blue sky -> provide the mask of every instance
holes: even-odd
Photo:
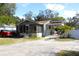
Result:
[[[16,11],[15,15],[21,17],[19,18],[24,18],[23,15],[29,11],[31,11],[35,14],[33,15],[37,15],[39,12],[39,10],[43,10],[48,9],[57,11],[59,14],[59,16],[62,16],[66,18],[68,17],[72,17],[75,16],[76,13],[79,12],[79,6],[78,8],[79,4],[79,3],[50,3],[52,4],[48,3],[47,4],[45,3],[17,3],[16,5],[17,9],[16,7]]]

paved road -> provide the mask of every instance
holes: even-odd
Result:
[[[64,49],[65,50],[79,50],[79,41],[75,41],[63,42],[56,41],[53,39],[51,40],[40,40],[28,42],[20,43],[6,46],[0,46],[0,56],[54,56],[56,52],[57,52]]]

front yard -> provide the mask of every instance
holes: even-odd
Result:
[[[0,38],[0,45],[7,45],[19,43],[24,42],[37,40],[42,38],[33,37],[29,37],[31,38]]]
[[[47,37],[40,37],[42,38],[38,37],[31,37],[27,38],[23,37],[24,38],[0,38],[0,45],[7,45],[19,43],[24,42],[37,40],[42,40],[40,39],[45,40],[46,39],[47,40],[54,40],[60,42],[66,42],[71,41],[75,41],[77,39],[67,38],[56,38],[58,39],[52,38],[50,39],[50,37],[46,38]]]
[[[7,57],[7,55],[11,56],[9,55],[14,56],[18,56],[16,55],[21,56],[19,55],[24,56],[55,56],[58,55],[56,56],[68,55],[66,54],[71,55],[79,54],[79,53],[78,53],[74,51],[79,51],[79,40],[67,39],[69,38],[63,39],[58,39],[60,40],[56,39],[45,40],[45,38],[37,38],[33,37],[31,38],[0,38],[0,56],[3,55],[3,56],[6,55]],[[67,50],[67,52],[63,52],[62,50]],[[68,52],[69,51],[71,52]]]

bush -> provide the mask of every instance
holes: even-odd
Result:
[[[67,33],[63,33],[61,36],[60,34],[60,38],[70,38],[70,34],[68,32]]]
[[[63,25],[65,26],[59,26],[54,29],[61,32],[61,34],[62,34],[67,32],[73,29],[73,28],[67,25]]]

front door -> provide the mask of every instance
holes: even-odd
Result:
[[[28,34],[29,34],[29,25],[25,25],[25,33]]]

